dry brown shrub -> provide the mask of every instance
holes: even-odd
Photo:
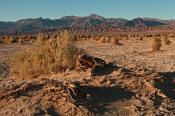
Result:
[[[119,37],[112,37],[112,43],[115,44],[119,44]]]
[[[27,41],[29,41],[33,38],[29,35],[27,35],[26,38]]]
[[[34,48],[29,49],[25,50],[19,52],[14,54],[11,59],[9,63],[10,67],[10,74],[12,75],[16,75],[20,77],[35,76],[41,75],[50,74],[66,70],[67,69],[71,69],[75,67],[76,60],[80,52],[79,53],[79,49],[74,46],[73,41],[73,36],[67,31],[63,31],[59,36],[57,39],[51,39],[47,40],[43,39],[43,35],[39,34],[37,40],[34,44]]]
[[[57,34],[53,34],[52,37],[53,38],[57,38]]]
[[[99,36],[95,36],[91,39],[98,41],[99,41],[101,37]]]
[[[30,43],[33,43],[37,40],[32,39],[29,40]]]
[[[151,48],[151,49],[153,52],[160,51],[161,45],[162,47],[161,40],[160,38],[154,38],[151,42],[150,44]]]
[[[19,38],[21,39],[18,39],[18,44],[22,45],[23,43],[23,39]]]
[[[90,39],[91,37],[91,39],[95,38],[95,35],[91,35]]]
[[[17,41],[17,37],[15,37],[11,36],[10,38],[9,36],[8,43],[16,43]]]
[[[50,39],[50,36],[48,35],[45,36],[46,39]]]
[[[105,37],[101,37],[99,40],[99,43],[105,43]]]
[[[123,40],[129,40],[129,38],[130,37],[126,36],[121,39]]]
[[[109,37],[105,37],[105,43],[109,43],[110,42],[110,38]]]
[[[82,37],[84,38],[79,39],[82,40],[86,40],[86,38]]]
[[[139,39],[140,40],[142,41],[144,38],[143,36],[140,36]]]
[[[82,35],[78,35],[79,38],[82,38],[84,36]]]

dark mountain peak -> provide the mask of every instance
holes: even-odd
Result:
[[[28,21],[35,20],[31,18],[25,18],[27,19],[23,19],[16,21],[19,22]]]
[[[68,20],[80,18],[81,17],[75,16],[71,15],[73,16],[65,16],[60,19],[63,20]]]
[[[141,28],[144,27],[166,25],[175,24],[175,20],[163,20],[152,18],[141,18],[139,17],[128,21],[127,19],[119,18],[105,18],[97,14],[91,14],[91,15],[83,17],[77,16],[67,16],[63,17],[60,19],[54,19],[56,20],[41,18],[42,17],[34,19],[30,18],[24,19],[14,22],[0,22],[0,33],[3,32],[7,32],[5,33],[12,32],[21,32],[38,31],[43,29],[54,28],[77,27],[81,27],[84,28],[92,26],[102,26],[100,25],[107,27],[113,26],[122,27],[126,26],[127,27],[137,27]]]
[[[140,17],[138,17],[134,19],[132,20],[142,20],[142,18]]]
[[[29,24],[34,21],[35,21],[35,19],[29,18],[25,19],[18,20],[17,22],[13,22],[17,25],[24,25]]]
[[[123,20],[127,20],[121,17],[117,17],[119,18],[115,18],[113,19]]]
[[[146,17],[142,18],[143,20],[148,21],[160,21],[162,20],[155,18],[151,18]]]
[[[163,22],[160,22],[162,21],[157,19],[151,18],[143,18],[137,17],[139,18],[136,18],[132,20],[127,22],[124,26],[135,27],[144,27],[149,26],[147,27],[154,26],[167,25]]]
[[[41,17],[40,17],[35,20],[45,20]]]
[[[139,18],[136,18],[127,22],[128,23],[124,24],[124,26],[135,27],[139,27],[148,26],[144,24],[146,23],[145,22],[142,18],[138,17]]]
[[[132,21],[136,23],[144,23],[145,21],[141,18],[139,17],[132,20]]]
[[[29,18],[20,20],[16,22],[14,22],[18,25],[24,25],[33,24],[35,22],[39,23],[40,22],[44,22],[48,20],[46,19],[42,19],[44,18],[40,17],[35,19]]]
[[[99,19],[103,19],[105,18],[101,16],[96,14],[92,14],[88,16],[90,18]]]

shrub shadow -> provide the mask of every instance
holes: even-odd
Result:
[[[91,76],[102,76],[111,74],[117,67],[111,65],[105,64],[107,65],[98,65],[94,67],[93,68],[91,71]]]
[[[105,113],[106,112],[108,112],[112,109],[108,109],[104,107],[107,106],[111,103],[114,102],[121,100],[129,99],[136,94],[134,93],[123,89],[118,86],[110,87],[99,87],[87,86],[85,87],[88,94],[90,94],[90,100],[89,104],[86,104],[86,106],[89,110],[90,111],[96,114],[101,114],[101,115]]]
[[[46,111],[39,108],[37,108],[35,109],[39,111],[32,116],[43,116],[47,114],[50,116],[61,116],[61,115],[57,113],[54,106],[52,106],[47,109],[46,110]]]
[[[118,67],[114,65],[114,62],[110,62],[110,63],[103,65],[98,65],[92,68],[91,72],[91,76],[103,76],[108,75],[121,68],[122,67]],[[124,69],[123,67],[122,72],[130,72],[130,70]]]
[[[172,99],[175,99],[175,72],[164,72],[166,73],[159,72],[160,75],[164,76],[164,78],[162,78],[163,80],[158,79],[154,80],[156,81],[156,87],[160,89],[166,96]]]
[[[125,45],[121,43],[118,43],[114,45],[119,46]]]
[[[51,116],[60,116],[56,111],[54,107],[55,106],[51,106],[51,107],[47,109],[47,113]]]

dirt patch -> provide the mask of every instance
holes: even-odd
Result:
[[[101,116],[134,116],[167,115],[171,116],[175,115],[175,101],[174,94],[175,86],[174,75],[175,69],[173,68],[175,65],[174,59],[169,56],[173,56],[174,43],[172,42],[170,46],[163,47],[161,51],[153,53],[148,47],[148,41],[138,41],[137,43],[129,40],[125,41],[120,40],[122,46],[109,44],[99,44],[94,41],[85,41],[77,42],[77,46],[85,49],[89,51],[90,55],[102,59],[106,62],[105,65],[97,65],[89,69],[82,71],[74,71],[66,70],[65,72],[49,76],[45,76],[23,80],[18,80],[8,76],[9,68],[5,63],[8,60],[2,60],[1,66],[0,95],[0,115],[4,115],[8,116],[15,115],[24,115],[35,116],[42,115],[49,116],[63,116],[61,115],[70,116],[74,115],[81,116],[94,116],[92,115]],[[6,54],[5,52],[4,57],[8,59],[5,55],[9,56],[12,53]],[[6,45],[2,50],[5,50]],[[19,50],[14,50],[14,52]],[[4,74],[7,76],[2,76]]]
[[[66,115],[64,116],[75,115],[80,116],[84,115],[91,116],[95,115],[99,116],[103,115],[108,116],[114,115],[115,116],[120,115],[118,116],[152,115],[174,115],[175,113],[174,99],[172,96],[172,89],[165,88],[161,82],[166,82],[166,77],[157,73],[144,69],[140,69],[133,71],[117,67],[112,73],[101,76],[92,76],[88,75],[84,76],[78,72],[71,71],[67,71],[61,78],[57,75],[45,78],[32,79],[26,80],[14,80],[12,79],[0,81],[0,114],[3,115],[41,115],[52,115],[50,116],[59,115]],[[92,72],[88,70],[82,73],[85,74]],[[76,76],[76,78],[70,78],[70,76]],[[173,89],[173,85],[171,85]]]
[[[8,62],[10,58],[13,53],[18,52],[23,49],[30,48],[31,48],[31,44],[27,44],[27,43],[24,45],[12,44],[8,44],[2,43],[4,44],[0,44],[0,80],[8,77],[9,75],[10,70],[8,64]]]
[[[77,46],[84,49],[88,51],[89,54],[95,57],[101,58],[105,60],[107,63],[111,62],[115,62],[117,66],[121,67],[125,67],[127,69],[132,69],[140,67],[156,71],[157,72],[175,72],[175,61],[173,57],[175,54],[175,50],[174,52],[175,47],[175,43],[174,39],[169,39],[173,42],[170,45],[166,46],[162,46],[159,52],[150,52],[151,50],[149,43],[150,45],[150,40],[149,38],[145,38],[145,39],[141,41],[139,40],[136,41],[132,40],[120,40],[120,43],[123,44],[122,46],[118,45],[114,45],[110,43],[99,44],[98,42],[93,40],[87,41],[81,41],[77,42]]]
[[[58,82],[54,80],[42,79],[40,80],[24,81],[19,84],[15,84],[14,86],[7,88],[3,91],[1,91],[0,96],[0,114],[3,115],[30,115],[35,116],[44,114],[45,115],[57,116],[60,115],[79,115],[79,116],[83,115],[87,116],[92,114],[87,110],[86,105],[86,103],[88,100],[86,96],[85,89],[79,85],[75,83],[70,83]],[[18,82],[13,82],[16,83]]]

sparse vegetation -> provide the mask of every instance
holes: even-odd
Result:
[[[19,39],[18,37],[18,44],[22,45],[24,43],[24,39],[20,37]]]
[[[108,37],[105,38],[105,43],[109,43],[110,42],[110,38]]]
[[[151,49],[153,52],[160,51],[161,45],[162,47],[161,40],[160,38],[154,38],[151,42],[150,44],[151,48]]]
[[[70,69],[74,68],[79,52],[78,48],[75,47],[73,43],[74,37],[68,31],[64,31],[56,38],[58,39],[53,39],[47,40],[43,39],[44,35],[43,34],[39,34],[37,40],[34,44],[34,48],[25,50],[22,51],[13,55],[11,60],[9,64],[10,64],[11,69],[10,73],[13,75],[24,76],[35,76],[45,74],[49,74],[61,71],[63,71],[68,68]]]
[[[99,43],[105,43],[105,37],[101,37],[99,40]]]
[[[17,42],[17,38],[16,37],[12,37],[12,36],[8,39],[8,43],[13,43]]]
[[[93,40],[99,41],[101,39],[100,36],[93,36]]]
[[[115,44],[119,44],[119,37],[112,37],[112,43]]]
[[[140,35],[139,40],[143,40],[144,39],[142,35],[141,37]]]

